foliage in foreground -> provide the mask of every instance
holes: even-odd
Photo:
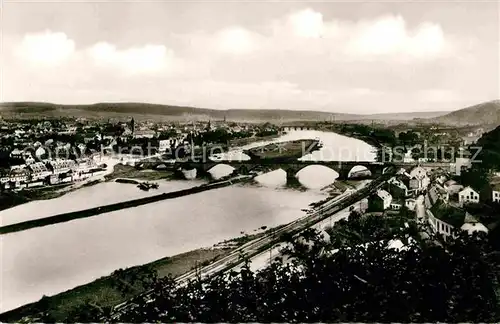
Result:
[[[385,235],[377,234],[375,240],[360,245],[359,237],[370,239],[369,233],[379,226],[385,226],[388,220],[374,217],[368,220],[354,216],[351,221],[333,227],[337,235],[343,228],[356,229],[356,245],[349,240],[343,242],[335,241],[335,248],[315,231],[306,231],[299,240],[295,240],[285,252],[287,261],[279,260],[260,272],[252,272],[247,264],[239,273],[234,272],[204,280],[197,280],[177,289],[171,279],[157,281],[152,297],[136,299],[134,307],[113,320],[121,322],[193,322],[341,322],[350,321],[373,322],[444,321],[449,322],[476,321],[489,322],[497,320],[496,273],[492,267],[491,255],[484,237],[461,235],[442,244],[433,239],[421,241],[413,223],[395,230],[393,226]],[[403,249],[387,248],[389,239],[399,238],[405,245]],[[91,321],[94,314],[86,313],[86,318],[73,318],[68,320]]]
[[[497,298],[498,254],[490,249],[486,237],[458,234],[457,238],[444,240],[438,237],[421,238],[421,229],[406,215],[397,215],[393,217],[361,216],[353,214],[347,221],[339,222],[327,231],[332,239],[325,240],[321,233],[308,229],[284,250],[283,259],[258,272],[253,272],[247,263],[240,272],[233,272],[203,280],[195,280],[182,287],[177,287],[171,278],[148,280],[150,286],[154,289],[152,295],[136,298],[132,307],[117,317],[111,317],[108,309],[92,304],[82,307],[71,314],[65,322],[98,322],[107,317],[108,321],[125,322],[353,322],[498,322]],[[388,243],[398,238],[404,244],[403,248],[388,248]]]

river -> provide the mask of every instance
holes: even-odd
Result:
[[[298,175],[299,179],[313,189],[302,192],[282,188],[284,175],[278,171],[261,176],[261,186],[234,186],[204,192],[197,194],[63,223],[0,236],[1,261],[0,295],[0,313],[39,299],[44,295],[52,295],[91,281],[118,269],[146,263],[160,258],[185,252],[202,247],[208,247],[221,241],[239,236],[241,232],[251,233],[261,226],[275,226],[287,223],[303,216],[301,209],[306,208],[312,202],[324,199],[326,194],[317,189],[335,180],[335,176],[320,166],[312,167]],[[0,212],[0,219],[3,225],[69,211],[92,207],[158,193],[158,191],[142,192],[133,185],[114,183],[103,183],[89,187],[83,188],[59,198],[28,203]],[[285,135],[273,142],[305,138],[320,138],[323,143],[323,153],[313,153],[312,158],[341,159],[335,152],[341,152],[338,148],[351,147],[360,160],[373,160],[372,146],[358,140],[331,133],[303,131]],[[167,192],[198,185],[201,181],[160,181],[160,191]],[[263,143],[255,143],[251,146],[257,146]]]

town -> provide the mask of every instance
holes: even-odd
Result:
[[[366,140],[378,147],[377,159],[387,163],[398,162],[405,164],[376,194],[370,196],[368,207],[369,212],[394,212],[404,208],[417,213],[419,218],[429,220],[435,230],[444,235],[452,235],[453,229],[462,228],[485,231],[494,230],[499,224],[490,216],[498,211],[500,199],[500,175],[494,170],[487,170],[488,183],[478,183],[476,176],[470,176],[478,165],[474,164],[473,147],[485,132],[483,127],[449,127],[432,124],[402,123],[387,127],[373,122],[369,124],[352,124],[328,121],[308,122],[290,122],[286,124],[259,123],[244,123],[221,120],[170,122],[124,120],[75,118],[2,119],[0,123],[0,184],[3,195],[10,198],[9,192],[35,191],[68,186],[74,189],[81,185],[91,183],[113,173],[115,164],[106,165],[106,157],[111,155],[118,159],[118,163],[134,165],[153,156],[174,163],[184,157],[192,157],[207,147],[216,146],[224,151],[249,143],[275,138],[290,131],[301,130],[313,130],[332,131]],[[366,176],[366,170],[359,170],[356,177]],[[398,146],[401,151],[399,157],[395,157]],[[439,167],[429,166],[434,162],[440,163]],[[12,206],[8,201],[3,205]]]

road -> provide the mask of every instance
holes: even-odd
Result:
[[[205,278],[212,275],[234,269],[244,261],[240,255],[245,255],[248,259],[252,259],[267,252],[278,244],[284,240],[284,235],[294,235],[331,217],[334,218],[336,213],[343,212],[343,218],[347,208],[357,203],[381,187],[386,180],[392,175],[392,172],[388,172],[375,180],[349,195],[342,196],[334,201],[328,201],[318,207],[311,213],[274,231],[269,231],[261,237],[246,243],[233,251],[228,255],[200,269],[196,269],[186,273],[176,278],[176,282],[181,286],[198,277]],[[134,307],[135,298],[118,305],[114,307],[112,318],[116,319],[120,313]],[[147,300],[154,292],[151,290],[139,295]]]

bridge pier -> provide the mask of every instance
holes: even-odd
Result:
[[[286,173],[286,186],[289,187],[294,188],[303,187],[296,175],[297,171],[293,169],[286,169],[284,170]]]

